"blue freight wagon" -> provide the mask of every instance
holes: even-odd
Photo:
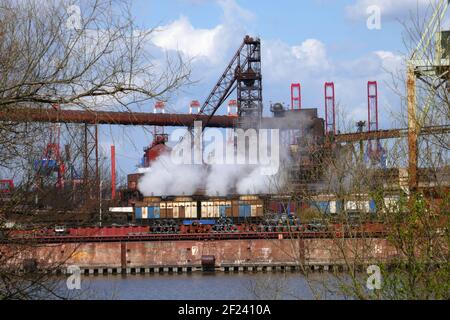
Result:
[[[334,200],[332,201],[312,201],[310,204],[311,208],[313,208],[317,209],[323,214],[333,214],[338,213],[342,211],[344,207],[343,202],[342,200]]]
[[[183,220],[183,225],[191,225],[195,222],[201,225],[215,225],[216,221],[214,220],[202,219],[200,220]]]
[[[314,201],[311,203],[311,207],[318,209],[321,213],[326,214],[330,213],[330,205],[329,201]]]
[[[226,217],[226,212],[227,208],[229,208],[232,206],[228,205],[220,205],[219,208],[219,213],[220,217]]]
[[[369,205],[369,209],[370,213],[375,213],[377,211],[376,204],[375,200],[370,200]]]
[[[155,219],[159,219],[160,217],[160,208],[159,206],[157,207],[152,207],[153,209],[153,216]]]
[[[142,218],[142,208],[140,207],[136,207],[135,210],[135,219],[137,220],[141,220]]]
[[[158,206],[156,207],[136,207],[135,210],[135,218],[136,220],[147,219],[159,219],[160,217],[160,207]]]
[[[241,204],[239,206],[239,217],[245,218],[250,217],[251,217],[251,205],[247,205]]]

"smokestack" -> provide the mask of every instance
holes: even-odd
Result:
[[[115,162],[115,146],[113,145],[111,145],[111,199],[113,200],[115,199],[116,189],[116,181]]]

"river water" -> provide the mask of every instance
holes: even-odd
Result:
[[[336,299],[336,295],[332,294],[325,287],[325,282],[328,286],[335,281],[333,276],[325,273],[314,274],[306,278],[299,273],[194,273],[190,274],[175,274],[133,275],[87,276],[81,277],[81,290],[66,291],[72,298],[79,299],[158,300],[210,300],[214,299],[227,300],[241,300],[266,299],[270,300],[283,299]],[[61,279],[61,287],[65,289],[65,279]]]

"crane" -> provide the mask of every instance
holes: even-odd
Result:
[[[450,45],[449,39],[450,31],[440,31],[440,26],[450,3],[450,0],[439,0],[430,19],[423,32],[417,46],[412,52],[407,64],[407,100],[408,122],[408,162],[409,186],[411,190],[417,189],[418,185],[417,169],[418,163],[418,147],[417,142],[418,136],[425,121],[425,118],[430,109],[437,90],[449,80],[450,62],[448,52]],[[422,114],[417,118],[416,112],[417,106],[416,91],[416,85],[417,79],[422,80],[431,87],[430,91],[424,105]],[[434,37],[435,51],[431,50]]]

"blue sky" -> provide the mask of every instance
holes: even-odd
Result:
[[[158,28],[162,30],[154,35],[153,42],[161,52],[179,49],[183,56],[192,60],[193,79],[198,81],[195,85],[187,88],[170,97],[168,109],[174,112],[188,112],[189,102],[194,99],[204,101],[245,35],[260,36],[262,43],[264,107],[269,110],[269,101],[290,103],[289,88],[291,82],[302,83],[303,106],[319,108],[319,115],[323,116],[323,82],[335,81],[339,121],[343,124],[340,129],[344,131],[344,123],[352,125],[358,120],[367,120],[367,80],[378,80],[381,129],[399,125],[395,116],[401,113],[401,98],[390,90],[389,85],[391,81],[389,72],[401,71],[403,67],[403,55],[406,51],[402,39],[403,27],[399,21],[407,20],[410,13],[418,9],[426,10],[428,0],[306,0],[266,1],[244,0],[172,0],[162,1],[134,0],[133,12],[140,28]],[[104,128],[101,143],[105,148],[113,141],[117,146],[119,169],[123,174],[131,171],[142,155],[142,148],[151,141],[151,136],[140,128],[110,129]],[[369,30],[366,25],[367,16],[366,7],[377,4],[381,11],[381,30]],[[147,111],[153,111],[150,104]],[[129,137],[124,138],[125,130]]]
[[[380,48],[380,42],[383,42],[383,47],[395,49],[398,43],[392,32],[399,33],[401,29],[398,23],[389,18],[386,22],[386,27],[376,32],[368,30],[365,26],[365,21],[361,19],[355,20],[348,16],[347,8],[356,2],[349,0],[290,0],[277,2],[273,1],[266,1],[245,0],[234,2],[240,7],[254,14],[254,20],[244,25],[249,32],[255,32],[263,38],[274,39],[280,39],[291,45],[298,44],[302,39],[311,38],[316,38],[336,48],[336,54],[346,54],[347,58],[355,57],[367,50],[376,50]],[[187,0],[159,1],[137,0],[135,4],[135,13],[139,22],[147,26],[157,26],[161,24],[168,24],[181,15],[188,17],[195,28],[204,29],[209,29],[223,22],[223,10],[217,1]],[[350,53],[342,44],[351,44],[353,47]],[[367,41],[369,37],[375,41]]]

